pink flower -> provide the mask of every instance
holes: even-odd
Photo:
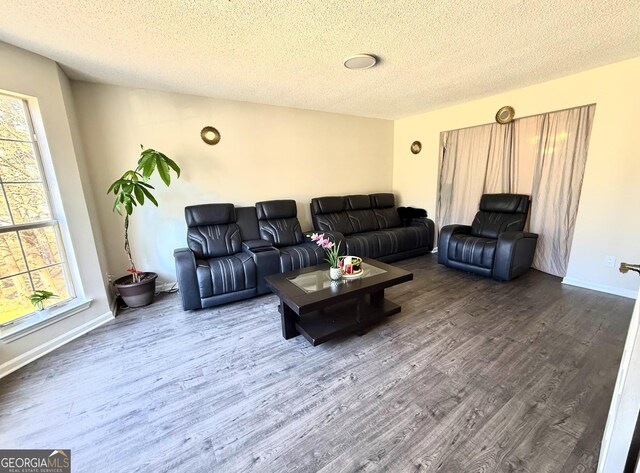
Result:
[[[313,233],[311,236],[311,241],[315,242],[316,241],[319,239],[319,235],[317,233]]]
[[[323,248],[330,249],[334,247],[334,243],[332,242],[330,242],[323,246],[325,247]],[[325,241],[327,241],[326,239]]]

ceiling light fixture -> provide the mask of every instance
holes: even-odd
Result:
[[[377,57],[373,55],[369,54],[358,54],[347,58],[342,62],[346,68],[354,70],[359,69],[367,69],[373,67],[378,61]]]

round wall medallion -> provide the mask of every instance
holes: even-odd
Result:
[[[502,124],[506,124],[512,121],[515,115],[515,111],[513,107],[509,106],[504,106],[498,110],[495,116],[496,122]]]
[[[417,154],[421,152],[422,146],[420,141],[414,141],[411,145],[410,149],[413,154]]]
[[[201,131],[201,138],[206,144],[213,145],[217,144],[220,140],[221,137],[219,131],[215,128],[211,126],[205,126]]]

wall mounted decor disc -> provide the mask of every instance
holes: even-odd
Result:
[[[411,145],[410,149],[413,154],[417,154],[421,152],[422,146],[420,141],[414,141]]]
[[[201,137],[204,142],[210,145],[215,145],[220,141],[221,137],[219,131],[215,128],[211,126],[205,126],[201,131]]]
[[[495,116],[495,121],[501,124],[506,124],[512,121],[515,115],[515,111],[513,107],[509,106],[504,106],[498,110]]]

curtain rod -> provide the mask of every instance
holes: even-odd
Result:
[[[597,102],[588,104],[560,109],[555,110],[526,116],[522,117],[516,118],[510,122],[510,123],[527,118],[553,113],[561,112],[563,111],[575,109],[597,105]],[[478,127],[490,125],[496,123],[495,121],[491,122],[475,125],[454,129],[444,130],[440,132],[440,134],[455,131],[463,130]]]

